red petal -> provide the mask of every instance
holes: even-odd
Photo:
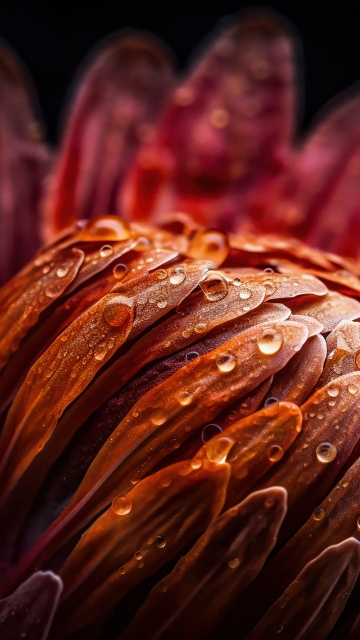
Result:
[[[293,123],[294,84],[291,43],[282,23],[273,16],[255,15],[240,19],[216,40],[189,76],[176,91],[151,141],[142,151],[128,178],[121,200],[120,209],[137,218],[160,217],[170,211],[188,211],[211,226],[231,229],[260,201],[272,194],[283,172],[289,152],[289,144]]]

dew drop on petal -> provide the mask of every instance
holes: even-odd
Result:
[[[238,558],[234,558],[228,561],[228,567],[231,569],[236,569],[240,564],[240,562]]]
[[[167,270],[164,269],[160,269],[156,271],[156,275],[158,280],[164,280],[166,279],[168,275]]]
[[[207,300],[211,302],[216,302],[222,299],[227,295],[228,291],[228,286],[225,278],[220,274],[211,274],[199,284]]]
[[[192,401],[193,397],[191,393],[187,391],[181,391],[178,395],[177,397],[181,405],[185,406],[189,405]]]
[[[358,528],[360,531],[360,516],[359,516],[356,521],[357,530]]]
[[[192,460],[190,464],[192,468],[192,469],[196,470],[200,468],[201,468],[202,464],[202,460],[200,458],[196,458]]]
[[[215,436],[222,432],[222,428],[218,425],[213,423],[211,423],[207,425],[202,429],[201,437],[203,442],[206,443],[210,440]]]
[[[88,221],[87,223],[79,233],[79,241],[96,241],[100,240],[107,241],[120,241],[129,239],[131,236],[131,228],[128,222],[117,216],[103,215]]]
[[[351,395],[355,395],[357,394],[359,389],[358,388],[356,385],[352,384],[350,384],[347,389],[348,389],[348,391]]]
[[[325,511],[323,508],[319,507],[315,509],[313,513],[313,519],[317,521],[318,521],[322,520],[325,516]]]
[[[111,256],[113,253],[113,247],[110,245],[103,245],[100,250],[100,256],[104,258]]]
[[[62,278],[66,276],[69,270],[69,266],[65,264],[63,264],[57,269],[56,273],[59,278]]]
[[[266,355],[273,355],[277,353],[280,349],[282,345],[283,340],[281,332],[270,328],[264,329],[261,335],[258,339],[257,342],[260,352]]]
[[[102,361],[105,357],[107,352],[106,349],[105,345],[98,345],[94,350],[94,356],[95,360],[100,361]]]
[[[229,250],[229,240],[227,234],[219,230],[205,230],[203,231],[198,231],[190,241],[187,251],[188,255],[196,259],[211,260],[218,267],[227,257]]]
[[[191,351],[187,353],[185,357],[186,362],[189,362],[193,360],[199,356],[199,353],[195,351]]]
[[[141,552],[139,551],[138,550],[135,554],[135,557],[137,561],[138,561],[142,560],[142,556],[143,557]]]
[[[284,452],[283,448],[278,445],[272,445],[268,450],[267,454],[270,461],[272,462],[276,462],[280,460],[283,456]]]
[[[151,421],[155,426],[159,426],[165,423],[167,418],[165,413],[162,409],[158,409],[153,413],[151,417]]]
[[[113,499],[112,504],[112,509],[117,515],[121,515],[121,516],[129,514],[132,508],[132,501],[130,497],[126,495],[122,496],[118,496]]]
[[[166,299],[162,299],[160,300],[156,303],[158,308],[162,308],[161,309],[166,307],[168,303],[168,301]]]
[[[273,397],[270,397],[266,399],[264,403],[264,407],[266,407],[270,406],[275,403],[278,402],[277,398]]]
[[[220,354],[216,359],[216,364],[219,370],[224,373],[231,372],[235,367],[237,363],[236,358],[231,352],[225,352],[227,353]]]
[[[126,265],[122,263],[117,263],[113,268],[113,274],[116,279],[120,281],[120,280],[124,279],[127,274],[129,273],[129,269]]]
[[[234,439],[224,436],[212,440],[208,445],[206,449],[206,455],[209,461],[219,464],[223,464],[227,461],[227,457],[235,442]]]
[[[240,279],[239,278],[235,278],[232,282],[233,285],[237,287],[241,286],[242,283]]]
[[[265,287],[266,291],[266,295],[270,295],[274,294],[276,290],[276,286],[273,281],[269,279],[263,282],[263,286]]]
[[[329,387],[327,390],[328,395],[333,398],[337,397],[339,394],[339,389],[336,387]]]
[[[184,268],[180,266],[176,266],[170,276],[169,280],[171,284],[176,285],[182,284],[184,281],[186,277],[186,273]]]
[[[316,449],[316,454],[317,458],[321,463],[326,464],[332,462],[336,458],[337,454],[337,450],[336,446],[329,442],[325,441],[318,445]]]
[[[201,322],[199,323],[197,323],[194,327],[194,331],[197,333],[202,333],[207,330],[207,326],[205,323]]]
[[[164,548],[166,545],[166,540],[160,535],[155,538],[155,543],[158,548]]]
[[[124,302],[124,298],[121,296],[114,296],[113,298],[107,301],[104,307],[103,312],[104,318],[109,325],[115,327],[119,327],[128,321],[129,315],[129,308]]]
[[[250,298],[252,294],[251,290],[248,288],[244,288],[240,290],[239,295],[241,299],[245,300]]]

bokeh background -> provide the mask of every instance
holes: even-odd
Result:
[[[0,0],[0,37],[5,38],[23,59],[36,84],[41,107],[50,140],[54,143],[59,133],[59,121],[62,108],[69,97],[69,88],[77,67],[98,40],[120,28],[129,27],[153,32],[173,50],[180,71],[184,70],[191,54],[197,46],[216,26],[223,16],[230,15],[249,6],[260,7],[265,3],[221,0],[212,3],[198,2],[194,0],[129,0],[117,1],[101,0],[94,4],[81,4],[74,0],[34,2],[30,0]],[[357,15],[358,3],[354,2],[348,6],[343,2],[296,2],[288,0],[275,2],[269,6],[285,16],[293,25],[298,38],[302,43],[300,50],[302,85],[301,92],[303,96],[299,128],[306,129],[317,112],[328,100],[360,78],[360,52],[359,21]]]

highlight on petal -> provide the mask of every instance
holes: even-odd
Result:
[[[4,284],[10,277],[30,259],[38,248],[40,243],[37,221],[37,215],[43,182],[50,168],[51,158],[50,153],[42,140],[42,126],[35,115],[33,107],[34,90],[25,70],[13,53],[4,42],[0,40],[0,92],[1,96],[0,109],[0,221],[1,235],[0,258],[0,284]]]
[[[39,572],[35,573],[24,582],[12,595],[0,600],[0,632],[2,640],[15,640],[15,638],[26,638],[26,640],[46,640],[48,635],[61,593],[63,585],[61,578],[51,572]]]

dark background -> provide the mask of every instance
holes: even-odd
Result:
[[[57,135],[59,115],[76,68],[91,48],[98,40],[122,27],[129,27],[151,31],[164,40],[175,53],[179,70],[183,69],[191,53],[197,45],[216,25],[221,18],[249,6],[259,7],[265,4],[259,2],[247,3],[231,0],[221,0],[212,4],[187,0],[150,0],[146,1],[132,0],[114,2],[99,0],[93,6],[67,0],[56,2],[35,2],[23,0],[0,0],[0,36],[7,40],[22,58],[35,81],[50,140],[54,141]],[[360,28],[356,2],[348,6],[344,3],[316,2],[304,2],[297,4],[290,0],[268,5],[281,13],[293,24],[302,43],[302,70],[304,95],[300,128],[306,128],[314,115],[325,102],[360,78]]]

